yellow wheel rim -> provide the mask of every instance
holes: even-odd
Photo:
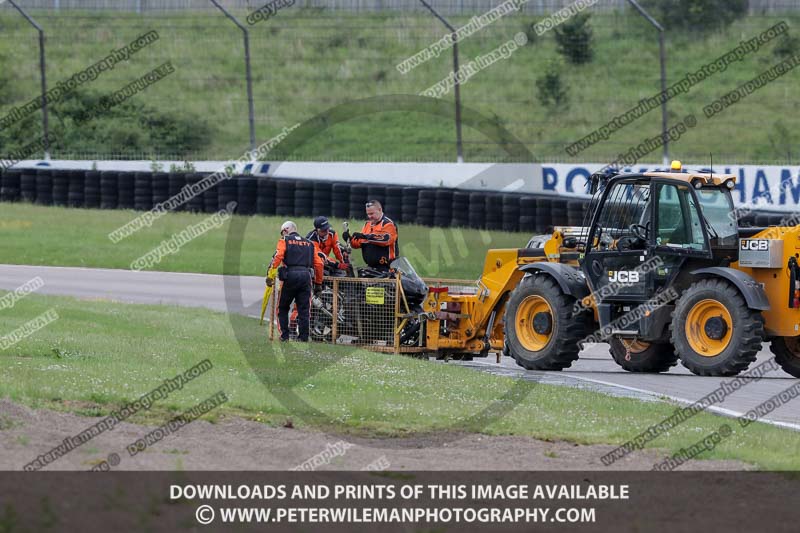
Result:
[[[553,313],[551,308],[547,301],[542,297],[537,295],[531,295],[524,299],[520,304],[517,311],[516,330],[517,337],[526,349],[530,351],[540,351],[545,348],[552,338],[553,330]],[[550,330],[546,333],[539,333],[534,328],[534,320],[538,313],[545,313],[550,315]]]
[[[707,357],[713,357],[719,355],[729,345],[733,330],[733,325],[731,315],[725,306],[717,300],[705,299],[696,303],[688,313],[685,325],[685,334],[690,346],[697,354]],[[705,329],[706,322],[713,318],[720,318],[726,324],[726,330],[723,336],[718,339],[710,338]]]

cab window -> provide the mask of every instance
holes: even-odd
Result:
[[[630,226],[634,224],[649,228],[650,212],[650,187],[648,183],[622,182],[615,184],[608,195],[597,223],[596,242],[594,247],[601,251],[617,250],[616,244],[622,239],[634,238]]]
[[[657,245],[683,249],[702,250],[706,249],[705,239],[697,205],[688,185],[658,184],[658,203],[656,241]]]
[[[738,230],[736,222],[735,211],[730,195],[718,188],[710,187],[704,187],[696,191],[705,217],[711,227],[708,233],[717,246],[735,246],[738,242]]]

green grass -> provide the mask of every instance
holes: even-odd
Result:
[[[262,143],[282,130],[342,103],[371,96],[418,93],[450,74],[453,65],[449,51],[403,75],[394,66],[443,36],[442,24],[426,13],[393,12],[366,14],[290,8],[251,28],[252,67],[258,141]],[[117,89],[169,59],[177,71],[136,97],[157,108],[205,119],[212,131],[212,145],[184,156],[202,159],[232,159],[249,147],[241,32],[219,12],[210,10],[153,14],[33,11],[47,33],[48,76],[51,86],[104,57],[111,50],[154,28],[161,39],[86,86],[103,94]],[[625,12],[596,12],[590,21],[594,34],[594,61],[582,66],[565,65],[561,76],[569,91],[570,107],[559,111],[546,110],[537,99],[535,82],[551,60],[558,58],[552,31],[472,77],[462,88],[463,105],[483,113],[492,123],[504,126],[541,160],[605,162],[660,131],[661,117],[658,108],[572,160],[563,148],[659,90],[658,44],[652,29],[638,16]],[[700,124],[672,145],[672,154],[691,163],[706,163],[711,152],[718,164],[797,160],[800,136],[792,126],[798,74],[795,70],[709,121],[702,116],[702,107],[778,62],[773,52],[775,41],[668,102],[670,125],[692,112]],[[310,160],[455,160],[453,119],[387,109],[382,113],[352,119],[323,131],[289,157]],[[750,15],[718,33],[669,32],[666,37],[668,84],[676,81],[783,19],[796,28],[798,16]],[[34,97],[39,93],[37,36],[12,9],[0,13],[0,58],[5,57],[6,75],[0,74],[0,109],[5,111]],[[459,43],[461,65],[498,47],[538,18],[514,13]],[[171,154],[130,154],[123,134],[97,146],[72,145],[67,138],[53,150],[55,155],[91,158],[167,156]],[[465,126],[464,136],[466,161],[495,160],[504,156],[502,148],[479,132]],[[464,25],[470,17],[452,17],[453,25]],[[450,108],[452,91],[443,98]],[[660,161],[660,154],[652,154],[650,161]],[[42,132],[30,131],[31,141]]]
[[[74,209],[3,203],[0,212],[0,240],[4,252],[0,261],[6,263],[51,266],[71,266],[128,269],[133,261],[158,246],[162,241],[211,215],[206,214],[170,213],[146,228],[116,244],[109,241],[108,234],[141,214],[135,211]],[[408,257],[422,276],[473,279],[480,277],[486,251],[491,248],[523,248],[530,236],[526,234],[400,225],[401,254]],[[230,221],[213,230],[187,244],[177,253],[166,257],[152,270],[221,274]],[[242,253],[239,268],[227,273],[246,275],[264,275],[278,240],[280,226],[285,219],[276,217],[246,217],[247,225],[242,238]],[[312,219],[294,218],[303,234],[313,228]],[[360,252],[356,249],[353,262],[363,266]],[[334,227],[341,232],[341,220],[330,219]],[[360,229],[360,224],[353,222],[351,232]]]
[[[159,422],[221,390],[231,399],[224,407],[210,414],[212,419],[229,413],[276,426],[290,419],[296,427],[321,427],[344,433],[375,436],[396,436],[414,433],[457,430],[495,435],[525,435],[548,440],[564,440],[582,444],[605,443],[619,444],[674,413],[675,405],[614,397],[577,389],[520,382],[456,366],[332,346],[315,345],[284,353],[265,338],[265,331],[255,320],[202,310],[160,306],[139,306],[31,294],[10,310],[0,311],[0,332],[8,332],[47,310],[56,309],[60,319],[0,354],[0,396],[37,407],[53,407],[97,415],[105,414],[209,357],[215,367],[134,420],[141,422]],[[704,458],[743,460],[765,469],[800,469],[800,434],[756,423],[743,430],[732,420],[727,421],[735,433]],[[727,420],[703,412],[650,443],[672,453],[705,437]],[[505,402],[483,419],[471,421],[470,417],[505,396]],[[286,391],[291,391],[304,402],[287,407]],[[240,346],[233,338],[234,326],[243,342]],[[258,357],[247,358],[239,346]],[[311,409],[319,410],[325,417],[317,417]]]

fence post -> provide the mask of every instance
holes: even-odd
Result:
[[[440,20],[451,33],[453,41],[453,65],[454,87],[456,132],[457,162],[462,164],[463,160],[463,149],[461,119],[461,108],[460,85],[458,77],[459,64],[458,45],[456,37],[456,29],[429,4],[424,0],[419,1],[439,20]]]
[[[332,344],[336,344],[338,336],[338,318],[339,296],[339,280],[334,277],[332,290],[333,292],[332,315],[332,340],[331,338]]]
[[[9,0],[9,3],[37,30],[39,37],[39,51],[40,69],[41,91],[43,118],[43,136],[44,160],[50,160],[49,139],[48,105],[46,97],[47,89],[45,55],[45,38],[43,30],[39,24],[33,19],[13,0]]]
[[[400,354],[400,336],[401,332],[399,331],[400,317],[400,300],[402,293],[401,277],[397,276],[395,280],[394,309],[394,318],[392,328],[394,333],[393,340],[395,354]]]
[[[255,152],[256,146],[255,126],[254,113],[254,104],[252,88],[251,61],[250,56],[249,33],[246,27],[239,22],[236,18],[215,0],[210,0],[212,3],[240,28],[243,33],[245,58],[247,95],[248,101],[249,133],[250,133],[250,150]]]
[[[667,134],[667,106],[665,97],[666,93],[666,56],[664,38],[664,29],[644,8],[640,6],[636,0],[627,0],[648,22],[656,28],[659,33],[659,48],[660,70],[662,120],[663,159],[663,164],[668,165],[670,161],[669,156],[669,140]]]

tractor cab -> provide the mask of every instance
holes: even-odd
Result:
[[[736,218],[730,191],[735,185],[735,176],[683,171],[680,163],[675,161],[670,172],[604,175],[592,185],[595,192],[593,218],[586,230],[581,268],[595,298],[600,326],[611,327],[615,334],[651,341],[664,340],[673,299],[692,282],[691,272],[705,267],[726,266],[737,259],[738,236]],[[657,297],[664,300],[659,308],[647,311],[645,316],[631,324],[615,324],[616,319],[629,313],[633,308]]]
[[[578,357],[582,344],[607,342],[611,356],[622,368],[634,372],[664,372],[679,361],[693,373],[708,376],[731,376],[743,371],[755,360],[764,340],[769,340],[777,361],[790,375],[800,375],[800,226],[751,229],[746,236],[738,227],[730,191],[735,187],[735,176],[685,171],[677,160],[669,172],[621,174],[612,171],[594,175],[592,182],[591,222],[567,240],[560,230],[544,245],[548,262],[528,264],[518,268],[527,273],[509,296],[504,319],[507,353],[527,369],[548,370],[568,368]],[[551,257],[564,258],[557,245],[578,251],[578,265],[549,263]]]

